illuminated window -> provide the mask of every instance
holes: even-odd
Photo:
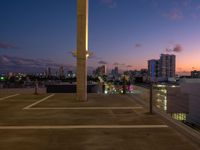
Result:
[[[172,118],[173,118],[180,121],[185,121],[186,119],[186,114],[184,113],[174,113],[172,114]]]

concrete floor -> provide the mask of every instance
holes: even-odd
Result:
[[[20,95],[0,101],[0,150],[57,150],[61,149],[78,150],[170,150],[197,150],[198,148],[193,145],[191,141],[190,141],[170,127],[161,127],[166,125],[158,115],[148,115],[146,109],[142,107],[131,98],[125,95],[103,95],[89,94],[89,102],[75,102],[75,94],[56,94],[48,99],[42,100],[51,94],[46,94],[34,95],[30,93],[17,91]],[[8,92],[0,92],[0,98],[14,94],[16,94],[15,90]],[[23,109],[32,104],[36,104],[27,109]],[[160,127],[154,126],[152,129],[152,125],[161,125]],[[88,109],[90,108],[97,108],[95,109]],[[80,109],[84,107],[86,109]],[[35,103],[40,101],[40,103]]]

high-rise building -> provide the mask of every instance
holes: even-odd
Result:
[[[118,67],[115,67],[114,70],[115,74],[119,75],[117,74],[119,74],[119,70]]]
[[[160,59],[158,60],[153,59],[148,61],[148,75],[151,81],[166,81],[170,78],[175,78],[176,74],[175,75],[176,69],[176,57],[175,55],[165,54],[161,54],[160,57]]]
[[[120,76],[118,67],[115,67],[115,68],[111,70],[110,77],[110,79],[119,80]]]
[[[118,78],[119,74],[119,72],[118,67],[115,67],[115,68],[111,70],[111,74],[114,78]]]
[[[104,65],[100,68],[102,69],[102,74],[105,75],[107,74],[107,69],[106,65]]]
[[[97,76],[102,76],[107,74],[106,67],[107,66],[103,65],[99,67],[94,71],[94,74]]]
[[[176,59],[175,55],[163,54],[161,54],[159,62],[159,77],[166,78],[166,79],[169,78],[175,78],[175,73],[176,63]]]
[[[157,79],[159,74],[159,61],[154,59],[150,60],[148,62],[148,75],[150,79],[150,81],[154,81],[154,83]]]
[[[59,75],[60,77],[64,77],[64,67],[62,66],[60,66],[59,71]]]
[[[51,75],[51,68],[49,67],[47,67],[45,71],[45,76],[47,77],[51,77],[52,73]]]

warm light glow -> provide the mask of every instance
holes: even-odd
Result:
[[[166,87],[166,85],[155,85],[155,87]]]
[[[88,0],[86,0],[86,42],[85,40],[86,44],[86,51],[88,51],[88,18],[89,8],[89,4]],[[86,56],[88,57],[87,54]]]
[[[108,91],[106,90],[105,89],[104,94],[108,94]]]

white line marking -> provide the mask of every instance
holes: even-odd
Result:
[[[27,108],[25,109],[34,110],[125,110],[129,109],[127,110],[134,109],[143,109],[143,107],[37,107],[33,108]]]
[[[48,126],[0,126],[0,130],[9,130],[7,129],[16,130],[20,130],[37,129],[137,129],[154,128],[168,128],[168,126],[166,125],[71,125],[55,126],[50,126],[46,125]]]
[[[10,98],[15,97],[21,94],[15,94],[13,95],[12,95],[5,97],[0,98],[0,101]]]
[[[24,108],[22,109],[29,109],[34,106],[50,98],[51,97],[52,97],[56,94],[52,94],[48,96],[32,104],[27,106]]]

